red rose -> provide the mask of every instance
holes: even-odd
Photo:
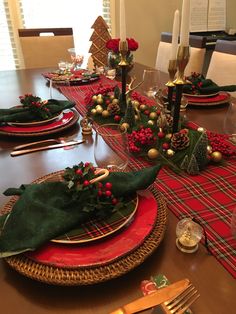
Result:
[[[106,44],[106,48],[115,52],[116,53],[120,52],[119,51],[119,43],[120,39],[112,39],[108,40]]]
[[[138,42],[137,42],[132,38],[127,38],[128,45],[128,49],[131,51],[134,51],[138,49]]]
[[[106,44],[106,48],[113,51],[113,52],[118,53],[119,51],[119,45],[120,39],[118,38],[116,39],[112,39],[108,40]],[[129,51],[133,51],[137,50],[139,46],[137,42],[132,38],[127,38],[128,48]]]

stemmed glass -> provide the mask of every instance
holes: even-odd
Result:
[[[224,119],[224,123],[223,126],[224,133],[229,134],[230,137],[229,138],[232,142],[236,144],[236,103],[232,102],[231,102],[228,109]]]
[[[150,98],[154,98],[158,91],[160,87],[160,82],[159,71],[155,69],[145,69],[143,73],[143,78],[142,89],[145,95]]]
[[[127,138],[126,129],[117,124],[105,124],[98,127],[96,131],[94,151],[94,156],[96,163],[99,168],[106,168],[113,171],[121,171],[123,170],[128,166],[129,158],[127,146]],[[114,147],[114,151],[110,146]]]
[[[82,54],[78,54],[76,53],[76,49],[74,48],[69,48],[68,51],[70,53],[71,59],[73,63],[73,68],[71,68],[75,71],[80,69],[82,64],[84,60],[84,56]]]

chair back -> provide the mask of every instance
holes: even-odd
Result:
[[[213,51],[209,66],[206,77],[212,80],[220,86],[229,85],[236,85],[236,41],[217,40],[214,52]],[[231,95],[235,97],[236,96],[236,92],[232,92]]]
[[[202,73],[205,58],[206,48],[205,49],[206,42],[206,38],[202,37],[203,36],[190,35],[190,58],[185,70],[185,75],[188,76],[193,72]],[[161,40],[159,44],[157,54],[155,67],[159,70],[163,72],[168,73],[168,69],[170,57],[171,49],[172,35],[171,33],[163,32],[161,35]]]
[[[74,47],[73,31],[72,28],[41,28],[37,29],[19,29],[18,32],[25,64],[25,68],[34,68],[53,67],[57,66],[58,62],[61,60],[71,62],[70,54],[67,50]]]

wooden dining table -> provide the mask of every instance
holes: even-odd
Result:
[[[140,288],[141,282],[157,274],[163,274],[172,282],[185,278],[189,279],[199,291],[201,296],[191,307],[194,314],[212,314],[235,313],[236,305],[236,282],[230,273],[218,262],[214,256],[208,254],[202,243],[197,252],[190,254],[181,253],[176,246],[176,227],[178,220],[172,212],[168,211],[168,220],[164,237],[161,243],[151,255],[144,262],[134,269],[119,277],[108,281],[91,285],[73,286],[61,286],[51,285],[27,278],[14,270],[1,258],[0,263],[0,313],[9,314],[51,314],[55,313],[70,314],[76,313],[83,314],[105,314],[143,295]],[[8,187],[17,187],[24,183],[30,183],[38,178],[55,171],[62,170],[81,161],[89,161],[94,162],[93,152],[94,148],[94,131],[92,136],[87,135],[87,142],[66,150],[62,148],[38,152],[11,158],[10,154],[14,146],[33,141],[30,137],[24,138],[4,135],[0,135],[0,171],[1,175],[0,184],[0,204],[2,208],[9,198],[2,194]],[[0,108],[8,108],[19,104],[19,96],[27,93],[31,93],[45,99],[51,98],[49,84],[41,74],[50,69],[24,69],[26,70],[0,71]],[[222,132],[224,117],[229,105],[221,105],[212,107],[187,107],[185,114],[192,121],[199,125],[215,132]],[[82,137],[79,121],[74,126],[50,137],[63,137],[67,139],[78,139]],[[144,66],[136,63],[134,68],[129,75],[135,75],[138,82],[142,77]],[[66,99],[55,87],[52,91],[52,97],[58,99]],[[167,81],[167,74],[160,74],[162,85]],[[144,313],[151,313],[150,309]]]

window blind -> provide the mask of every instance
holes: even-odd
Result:
[[[11,20],[9,8],[9,4],[7,0],[0,0],[0,70],[5,70],[18,69],[19,67],[19,61],[16,48],[15,40],[13,32],[13,28]]]

